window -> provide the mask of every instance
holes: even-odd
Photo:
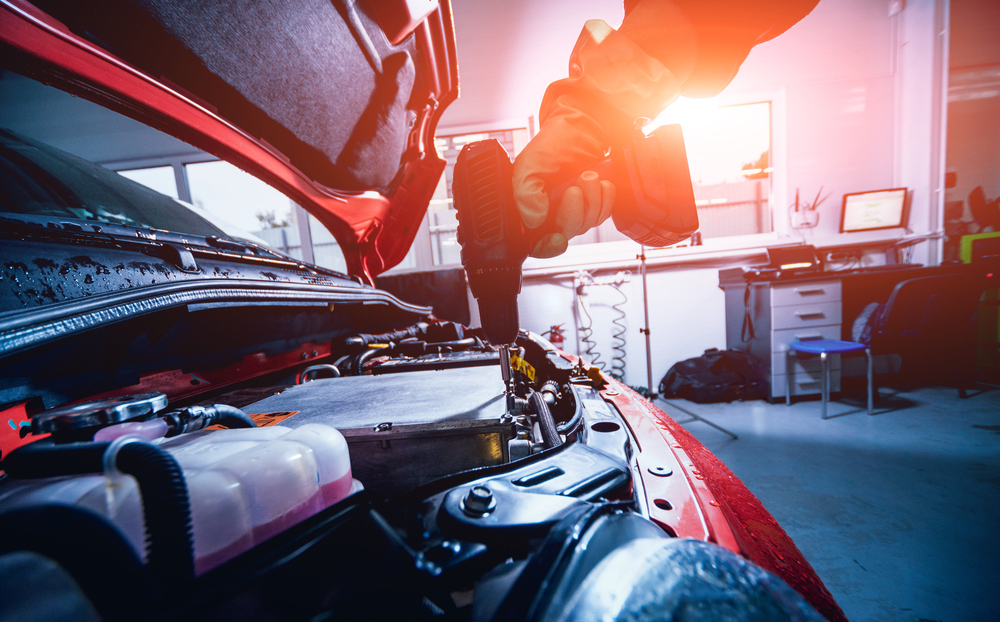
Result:
[[[317,219],[302,208],[296,205],[292,213],[296,224],[303,218],[308,218],[310,237],[312,244],[312,263],[327,268],[346,273],[347,269],[346,261],[338,243],[331,232]]]
[[[703,239],[766,233],[772,232],[770,201],[771,192],[770,137],[770,104],[766,102],[719,107],[714,99],[700,100],[681,98],[649,125],[650,130],[662,124],[679,123],[682,128],[699,220],[699,230]],[[577,245],[626,240],[610,219],[601,226],[570,241],[570,245]]]
[[[217,216],[248,232],[290,225],[291,201],[281,193],[259,180],[225,161],[212,161],[185,165],[193,205]]]
[[[258,241],[298,259],[342,272],[346,271],[346,262],[335,238],[321,223],[281,193],[254,177],[225,161],[212,161],[184,165],[193,205],[217,218],[230,223],[245,233],[232,235]],[[302,238],[307,238],[308,248],[303,249]]]
[[[170,166],[159,166],[155,167],[116,171],[123,176],[160,193],[171,197],[175,199],[179,199],[177,186],[173,168]]]
[[[765,102],[720,107],[714,99],[696,100],[681,98],[655,120],[654,124],[679,123],[682,127],[700,223],[699,231],[704,239],[772,232],[772,221],[769,200],[771,193],[771,105]]]
[[[335,238],[319,221],[279,192],[263,182],[225,161],[211,159],[206,161],[186,162],[175,162],[173,166],[161,166],[132,169],[118,169],[120,174],[166,195],[178,198],[179,192],[176,170],[182,171],[183,192],[190,197],[196,212],[231,236],[273,248],[297,259],[342,272],[346,272],[346,262]],[[302,241],[304,235],[309,248],[303,248]]]
[[[273,247],[294,257],[343,272],[347,266],[338,244],[327,230],[281,193],[248,174],[208,153],[112,111],[10,71],[0,70],[0,120],[4,129],[99,165],[160,194],[194,205],[188,209],[156,194],[151,202],[161,208],[138,209],[150,201],[126,196],[116,197],[124,202],[110,210],[107,197],[95,202],[102,208],[90,210],[69,206],[66,216],[170,228],[171,223],[183,223],[183,214],[190,218],[192,210],[199,218],[187,221],[214,225],[203,230],[180,224],[173,230],[202,235],[226,235]],[[135,186],[114,175],[110,183],[113,187],[124,186],[126,193]],[[35,199],[34,207],[50,209]],[[83,186],[84,190],[98,187],[91,184]],[[309,242],[303,249],[302,238]]]
[[[499,141],[508,153],[515,157],[527,142],[529,134],[527,128],[513,128],[478,132],[442,135],[436,136],[435,143],[438,154],[446,160],[446,170],[439,182],[428,207],[425,224],[417,235],[407,257],[392,271],[402,271],[410,269],[429,270],[436,266],[453,266],[461,263],[460,248],[457,239],[457,211],[454,206],[451,192],[454,167],[459,153],[464,145],[471,142],[493,138]]]

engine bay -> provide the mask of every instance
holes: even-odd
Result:
[[[750,532],[744,517],[721,503],[703,473],[724,468],[699,454],[697,442],[634,392],[526,331],[502,354],[457,324],[416,324],[402,330],[335,338],[327,356],[301,363],[280,376],[264,376],[168,405],[162,393],[122,396],[45,411],[32,418],[33,431],[51,434],[4,455],[0,500],[8,510],[0,518],[56,563],[55,569],[28,562],[29,570],[52,576],[29,587],[37,619],[50,619],[37,602],[72,608],[79,619],[175,619],[306,620],[339,619],[567,620],[606,613],[610,597],[619,605],[657,610],[710,583],[726,600],[755,595],[778,615],[814,613],[796,593],[748,560],[764,563],[803,593],[814,587],[795,565],[774,568],[773,560],[801,557],[768,514],[753,517],[774,527]],[[614,561],[649,571],[622,583],[608,565]],[[56,546],[41,532],[55,520],[63,536]],[[25,568],[2,559],[0,575],[24,574]],[[502,373],[501,354],[510,356],[510,377]],[[72,588],[59,587],[59,573],[68,573]],[[94,554],[94,546],[117,555]]]
[[[481,365],[482,359],[470,361],[463,353],[444,353],[432,357],[443,369],[312,380],[243,408],[251,416],[283,415],[280,425],[293,428],[310,423],[324,423],[342,431],[350,447],[353,473],[367,488],[381,495],[392,496],[443,477],[471,469],[507,464],[543,450],[546,444],[537,429],[537,414],[525,412],[527,404],[514,411],[508,407],[524,400],[513,395],[509,404],[495,353],[485,359],[493,365]],[[627,480],[629,440],[617,419],[593,388],[549,381],[550,408],[568,441],[594,446],[620,460],[623,479]],[[558,483],[567,489],[580,482],[568,483],[565,478]]]

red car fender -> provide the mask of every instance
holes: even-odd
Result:
[[[639,472],[651,519],[678,537],[688,537],[712,542],[738,553],[781,578],[831,622],[846,622],[845,615],[817,574],[787,534],[753,494],[722,462],[676,421],[630,388],[610,378],[603,392],[605,400],[617,407],[629,427],[638,446],[637,457]],[[671,469],[673,475],[662,475]]]

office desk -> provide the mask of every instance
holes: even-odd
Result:
[[[850,340],[853,322],[869,302],[886,302],[896,284],[907,279],[944,274],[984,273],[1000,267],[995,261],[988,264],[968,264],[931,267],[896,267],[888,269],[821,272],[776,279],[746,280],[742,268],[720,270],[720,287],[725,291],[727,348],[748,352],[761,363],[770,382],[770,400],[784,398],[786,391],[786,373],[792,373],[792,395],[820,394],[821,385],[820,362],[818,358],[793,361],[794,369],[786,370],[786,353],[789,343],[797,339],[821,338]],[[831,391],[840,391],[840,357],[831,359]]]

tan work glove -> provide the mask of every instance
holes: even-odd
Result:
[[[523,221],[529,230],[545,226],[544,233],[532,246],[531,256],[552,257],[564,252],[570,239],[604,222],[610,214],[615,195],[615,187],[590,170],[578,176],[576,185],[565,192],[559,206],[550,206],[547,193],[554,187],[569,180],[573,175],[604,159],[613,135],[630,131],[638,117],[654,117],[680,95],[678,81],[666,67],[602,20],[591,20],[586,23],[570,58],[569,78],[555,82],[548,87],[541,106],[540,131],[516,158],[513,176],[514,196]]]

